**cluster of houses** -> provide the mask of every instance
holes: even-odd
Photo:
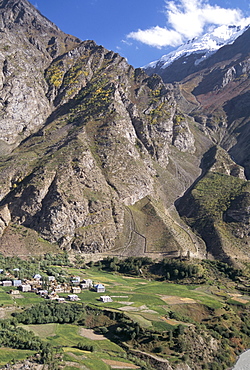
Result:
[[[35,274],[31,280],[27,280],[23,281],[19,279],[7,280],[3,280],[0,284],[4,287],[14,287],[18,289],[10,289],[10,294],[15,295],[20,294],[20,292],[33,292],[44,298],[61,302],[65,301],[65,297],[59,297],[59,293],[69,293],[66,298],[70,301],[80,301],[78,294],[87,289],[90,290],[94,290],[98,293],[105,293],[105,286],[100,283],[94,285],[91,279],[85,279],[81,281],[80,277],[76,276],[71,278],[70,284],[65,283],[61,284],[58,284],[54,276],[48,276],[48,289],[44,289],[44,285],[40,274]],[[103,302],[112,302],[111,297],[103,295],[99,298]]]

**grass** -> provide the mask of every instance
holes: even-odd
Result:
[[[71,363],[71,365],[65,366],[64,369],[77,369],[81,368],[81,365],[85,366],[89,369],[93,370],[100,369],[105,370],[109,370],[110,369],[109,365],[105,364],[106,363],[101,360],[104,359],[110,359],[111,357],[108,353],[101,352],[91,353],[72,348],[68,347],[70,348],[64,348],[64,353],[63,357],[64,361]],[[131,364],[131,362],[127,360],[122,357],[112,356],[112,361],[113,360],[117,361],[122,362],[125,364]],[[75,362],[75,366],[73,365]]]
[[[149,320],[148,320],[139,314],[128,313],[128,316],[136,322],[141,326],[145,328],[148,328],[152,327],[152,322]]]
[[[136,302],[141,304],[146,305],[149,307],[154,306],[160,306],[164,304],[166,304],[161,299],[153,295],[147,295],[143,293],[140,294],[136,293],[137,294],[132,294],[129,299],[129,301],[131,301]]]
[[[55,335],[48,337],[47,339],[52,345],[57,346],[76,346],[82,338],[79,334],[79,327],[75,325],[66,324],[60,325],[61,324],[56,324],[55,329]]]
[[[122,307],[127,307],[126,316],[139,324],[142,328],[162,332],[173,330],[182,321],[194,323],[210,316],[211,309],[217,310],[217,314],[221,315],[218,310],[222,308],[227,302],[234,303],[240,307],[240,304],[226,294],[226,286],[221,285],[221,290],[225,291],[225,295],[216,296],[217,289],[212,290],[210,285],[185,285],[148,280],[135,277],[124,276],[99,270],[95,267],[86,270],[69,268],[67,273],[84,278],[89,278],[96,282],[104,283],[106,290],[105,294],[112,296],[113,302],[107,304],[100,302],[99,297],[104,294],[86,290],[79,294],[82,302],[102,308],[113,308],[116,312]],[[103,363],[102,358],[113,359],[117,356],[117,361],[124,361],[125,351],[119,346],[107,339],[94,341],[80,335],[80,327],[73,324],[62,324],[55,323],[39,325],[22,325],[22,327],[33,332],[43,340],[56,347],[62,345],[64,353],[65,369],[78,369],[85,365],[88,369],[110,369],[109,365]],[[12,298],[7,292],[7,288],[0,288],[0,301],[13,307],[14,302],[19,306],[26,307],[44,300],[33,293],[22,293],[24,298]],[[13,358],[16,360],[26,358],[32,351],[17,351],[3,348],[0,364],[5,364]],[[170,304],[168,300],[164,300],[163,296],[173,296],[181,298],[192,298],[197,303],[181,304]],[[82,351],[76,348],[79,342],[83,345],[95,347],[94,352]],[[171,311],[177,315],[176,323],[165,321]],[[134,307],[136,311],[129,311],[129,307]],[[67,296],[66,292],[59,296]]]
[[[21,294],[23,298],[15,298],[15,301],[18,306],[20,306],[27,307],[41,302],[41,297],[33,293],[29,292],[21,292]]]
[[[5,306],[13,305],[13,300],[11,296],[7,294],[6,293],[6,292],[0,290],[0,305]]]
[[[0,348],[0,366],[2,366],[6,364],[11,362],[14,358],[15,361],[19,361],[24,360],[29,357],[33,355],[35,353],[34,351],[24,350],[20,350],[8,348]]]
[[[37,335],[42,339],[47,339],[45,338],[51,337],[56,335],[56,328],[58,324],[52,323],[51,324],[35,325],[20,325],[25,329],[33,332]]]
[[[94,342],[90,339],[86,338],[79,334],[80,330],[79,326],[70,324],[62,324],[55,323],[51,324],[31,325],[22,325],[23,329],[30,330],[43,339],[49,342],[54,346],[72,347],[76,346],[80,342],[85,345],[94,345],[97,351],[103,352],[124,353],[124,351],[119,346],[112,342],[107,339],[103,340],[95,340]]]
[[[167,295],[180,297],[185,298],[191,298],[198,302],[199,302],[211,308],[220,308],[223,304],[221,301],[208,294],[201,292],[195,291],[195,286],[190,286],[174,284],[163,282],[159,283],[157,282],[153,282],[148,285],[137,289],[136,288],[136,292],[139,293],[151,295],[151,294],[162,295]]]
[[[95,354],[90,354],[86,357],[88,358],[84,360],[83,363],[89,370],[97,370],[95,369],[102,370],[110,370],[110,367],[106,364]]]
[[[153,324],[154,329],[156,329],[158,331],[165,331],[174,330],[172,329],[176,326],[174,326],[162,321],[161,322],[159,321],[154,321]]]
[[[210,308],[215,309],[219,308],[223,306],[223,299],[201,291],[196,291],[197,285],[183,285],[164,282],[149,281],[139,278],[132,278],[112,273],[103,272],[95,268],[93,268],[85,273],[85,270],[70,269],[71,274],[90,278],[95,282],[102,282],[105,286],[106,290],[105,294],[112,296],[113,301],[112,303],[104,304],[98,299],[103,294],[92,291],[86,290],[79,294],[82,302],[86,303],[90,303],[98,306],[118,309],[124,305],[118,302],[133,302],[133,306],[137,307],[144,306],[149,309],[157,311],[161,315],[167,314],[164,308],[162,307],[167,305],[160,297],[165,295],[176,296],[182,298],[192,298],[195,302],[200,303]]]

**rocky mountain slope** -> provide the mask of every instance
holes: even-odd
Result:
[[[175,50],[161,57],[160,59],[150,63],[142,68],[150,75],[155,73],[159,74],[165,82],[172,83],[180,81],[188,75],[200,69],[200,64],[212,56],[217,51],[224,46],[231,44],[249,28],[246,20],[243,20],[242,22],[236,25],[224,25],[215,27],[207,33],[199,37],[196,37],[183,44]]]
[[[247,225],[248,209],[248,183],[245,178],[243,165],[247,169],[247,154],[237,163],[226,153],[229,148],[233,153],[238,141],[238,126],[224,117],[230,110],[224,92],[235,92],[234,99],[242,94],[247,98],[248,75],[247,50],[235,54],[226,48],[221,54],[219,64],[207,65],[203,74],[189,76],[181,85],[164,84],[157,74],[150,77],[140,69],[135,69],[117,54],[91,41],[81,41],[60,31],[25,0],[1,0],[0,5],[1,33],[0,59],[1,63],[1,85],[0,162],[1,200],[0,207],[1,251],[7,254],[41,253],[44,247],[70,249],[92,254],[105,253],[122,256],[145,255],[154,257],[187,254],[201,258],[210,255],[221,259],[236,258],[242,259],[248,247]],[[198,199],[192,196],[200,178],[208,182],[214,176],[220,176],[219,186],[226,186],[226,197],[223,191],[215,196],[219,207],[226,202],[214,217],[208,215],[209,222],[215,223],[219,220],[226,228],[226,239],[212,228],[216,241],[211,245],[203,229],[195,224],[194,219],[199,217],[199,209],[213,197],[214,187],[206,184]],[[221,95],[204,90],[208,72],[219,83],[216,73],[216,67],[221,76],[229,76],[220,87]],[[247,116],[237,117],[248,109],[238,106],[239,112],[233,111],[230,120],[236,115],[242,130],[247,130]],[[244,205],[242,213],[238,208],[237,196]],[[214,110],[208,100],[218,102]],[[205,213],[214,208],[210,205],[204,208]]]

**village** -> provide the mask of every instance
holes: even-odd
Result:
[[[71,276],[69,283],[58,283],[55,276],[47,276],[46,280],[38,273],[34,275],[32,279],[23,279],[23,280],[14,278],[13,276],[7,273],[9,279],[7,280],[0,281],[0,286],[6,287],[10,287],[9,294],[16,296],[23,292],[32,292],[38,295],[42,298],[59,302],[64,302],[67,300],[73,302],[80,301],[78,294],[85,290],[91,290],[97,293],[105,293],[105,286],[101,283],[94,284],[91,279],[85,279],[81,280],[80,276]],[[105,295],[100,296],[100,301],[104,303],[112,302],[112,297]],[[60,297],[59,294],[62,293],[68,293],[67,297]],[[4,272],[0,269],[0,274]],[[13,269],[17,271],[19,269]]]

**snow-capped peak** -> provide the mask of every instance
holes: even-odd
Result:
[[[244,33],[249,26],[244,23],[237,25],[224,25],[214,28],[209,32],[199,37],[190,40],[173,51],[163,56],[158,60],[150,63],[143,67],[145,69],[158,67],[165,68],[171,64],[177,59],[183,56],[187,56],[193,54],[202,54],[201,58],[196,59],[195,64],[198,64],[216,51],[223,46],[228,44],[232,44],[240,35]]]

